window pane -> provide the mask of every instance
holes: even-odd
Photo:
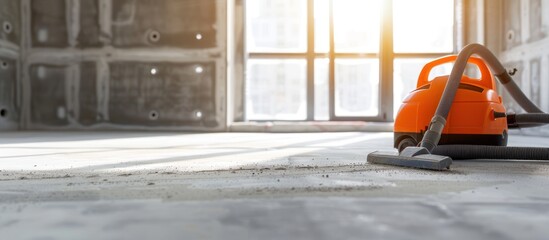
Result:
[[[395,117],[401,104],[404,99],[412,90],[416,89],[417,80],[420,73],[424,65],[432,59],[394,59],[394,65],[393,104]]]
[[[307,112],[306,95],[306,60],[256,60],[250,59],[248,62],[246,86],[246,112],[248,120],[305,120]]]
[[[379,111],[379,63],[377,59],[336,59],[335,66],[335,116],[377,116]]]
[[[430,81],[437,77],[446,75],[450,75],[454,65],[454,63],[446,63],[434,67],[429,74],[429,81]],[[476,65],[468,63],[466,66],[463,74],[471,78],[480,78],[480,70]]]
[[[454,10],[454,0],[394,0],[393,5],[394,29],[394,51],[400,53],[406,53],[413,52],[417,53],[424,52],[453,52]]]
[[[320,59],[315,59],[315,74],[314,78],[315,94],[314,92],[315,100],[315,113],[314,120],[329,120],[329,59],[325,58]]]
[[[251,1],[246,1],[246,11],[247,49],[251,52],[305,52],[307,48],[307,4],[306,0],[253,0]]]
[[[334,24],[334,30],[335,52],[352,52],[373,53],[377,53],[379,49],[381,0],[333,0]]]
[[[315,30],[315,52],[321,53],[325,53],[329,52],[329,0],[315,0],[314,5]]]

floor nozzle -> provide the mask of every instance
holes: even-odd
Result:
[[[378,152],[378,151],[368,154],[367,159],[369,163],[381,164],[398,166],[415,168],[435,170],[448,170],[453,161],[450,157],[438,155],[431,154],[426,148],[422,147],[407,147],[402,151],[400,155],[396,155],[390,152]]]

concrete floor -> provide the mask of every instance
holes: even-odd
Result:
[[[0,233],[3,239],[316,239],[544,239],[549,235],[549,164],[536,162],[468,161],[455,162],[450,172],[437,172],[367,164],[365,155],[374,150],[392,150],[392,133],[304,133],[300,134],[222,133],[194,134],[111,132],[18,132],[0,134]],[[548,138],[510,136],[510,145],[525,146],[549,146]]]

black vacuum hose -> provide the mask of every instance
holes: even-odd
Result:
[[[439,145],[433,150],[432,154],[452,157],[453,160],[476,159],[499,159],[532,160],[536,160],[545,161],[549,160],[549,148],[529,147],[517,147],[497,146],[475,145]]]
[[[543,113],[529,113],[525,114],[516,114],[515,117],[516,123],[520,125],[521,124],[538,124],[536,123],[545,124],[549,124],[549,114]]]
[[[544,125],[549,124],[549,114],[543,113],[528,113],[524,114],[509,114],[507,115],[507,119],[508,127],[511,128],[524,128],[539,127]]]

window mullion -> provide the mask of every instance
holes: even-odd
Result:
[[[380,87],[379,101],[380,105],[379,107],[381,116],[384,121],[393,121],[393,62],[394,58],[393,39],[393,0],[387,0],[383,2],[382,7],[381,32],[379,61],[380,61],[379,67]]]
[[[333,0],[329,0],[329,80],[329,120],[335,120],[335,63],[335,54],[334,31],[334,25]]]
[[[314,84],[314,80],[315,46],[315,38],[314,8],[314,0],[307,0],[307,62],[307,88],[306,92],[307,96],[307,121],[314,121],[315,111],[314,113],[315,107]]]

